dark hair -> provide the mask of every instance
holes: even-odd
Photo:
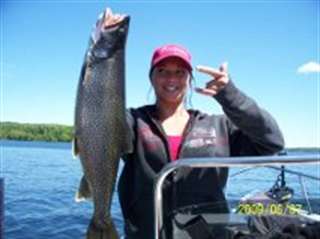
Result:
[[[151,67],[153,68],[150,68],[149,73],[149,78],[151,81],[151,78],[153,71],[155,67]]]
[[[195,79],[191,71],[190,73],[190,79],[189,88],[190,88],[189,92],[190,92],[186,98],[186,102],[187,100],[186,104],[189,104],[191,108],[193,108],[192,101],[193,85],[193,81],[195,84]]]

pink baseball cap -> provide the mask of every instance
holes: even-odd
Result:
[[[188,51],[188,50],[181,46],[174,44],[168,44],[158,48],[154,51],[151,63],[151,70],[161,61],[167,58],[171,57],[175,57],[179,58],[184,61],[189,70],[192,71],[191,59],[191,55]]]

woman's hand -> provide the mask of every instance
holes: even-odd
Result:
[[[107,28],[115,25],[119,23],[124,19],[125,15],[121,14],[113,14],[110,8],[107,8],[104,13],[102,20],[102,27]]]
[[[95,28],[93,32],[92,39],[93,37],[94,42],[97,42],[100,38],[103,31],[108,28],[116,25],[122,21],[125,17],[127,15],[121,14],[113,14],[110,8],[107,8],[100,16],[97,21],[96,24]]]
[[[196,92],[200,93],[204,95],[213,96],[217,95],[228,83],[230,79],[228,74],[227,63],[225,62],[220,66],[219,70],[210,67],[204,66],[197,66],[196,69],[200,72],[204,73],[212,77],[206,84],[205,88],[195,88]]]

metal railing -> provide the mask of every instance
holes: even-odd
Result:
[[[170,163],[163,168],[158,175],[154,187],[154,222],[155,238],[159,239],[160,232],[163,230],[163,213],[162,208],[163,204],[162,193],[162,186],[166,178],[174,171],[180,168],[203,168],[226,167],[254,167],[273,166],[277,166],[299,164],[320,164],[320,155],[303,155],[301,156],[268,156],[246,157],[230,157],[208,158],[196,158],[180,159],[176,161]]]

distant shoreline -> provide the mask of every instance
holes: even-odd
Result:
[[[56,142],[60,142],[71,143],[73,136],[73,126],[70,126],[58,124],[40,124],[28,123],[6,122],[0,122],[0,140],[32,141]],[[312,151],[320,151],[320,147],[287,147],[286,150],[295,151],[309,150]]]
[[[58,142],[70,142],[73,137],[73,127],[64,125],[54,124],[37,124],[27,123],[5,122],[0,122],[0,140],[8,140],[31,141],[35,141]]]

